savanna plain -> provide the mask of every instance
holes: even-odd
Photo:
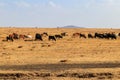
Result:
[[[108,32],[120,33],[120,29],[98,29],[90,28],[92,29],[84,28],[69,28],[71,29],[63,28],[0,28],[0,80],[120,80],[120,37],[118,36],[117,35],[117,39],[103,39],[95,38],[91,39],[87,38],[72,37],[73,33],[82,33],[86,35],[90,33],[94,35],[95,32],[103,33]],[[34,41],[36,32],[37,33],[42,33],[47,31],[48,35],[52,35],[59,34],[63,32],[67,32],[67,36],[65,36],[62,38],[55,41],[50,41],[48,40],[48,36],[44,36],[42,41]],[[5,41],[7,35],[12,34],[12,33],[23,34],[27,35],[28,34],[32,36],[32,40],[26,39],[20,39],[12,41]]]

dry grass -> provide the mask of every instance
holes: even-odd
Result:
[[[115,78],[115,79],[119,79],[119,75],[120,69],[119,70],[120,65],[119,61],[120,57],[120,37],[116,40],[96,39],[87,39],[73,38],[71,37],[74,32],[80,32],[85,34],[89,33],[102,32],[113,32],[117,33],[120,32],[120,29],[62,29],[50,28],[52,29],[46,28],[0,28],[0,46],[1,44],[0,51],[0,66],[1,74],[9,72],[11,73],[15,71],[17,74],[20,70],[20,73],[27,74],[32,73],[33,75],[36,70],[38,74],[41,74],[41,72],[47,72],[51,74],[49,75],[56,75],[48,78],[45,77],[44,79],[47,80],[84,80],[81,78],[75,77],[71,77],[71,76],[76,70],[78,72],[75,72],[77,76],[84,75],[84,74],[88,76],[87,72],[95,76],[97,74],[110,72],[113,76],[108,75],[104,75],[101,77],[99,76],[90,78],[92,77],[85,78],[86,80],[90,79],[96,80],[100,78],[106,79],[110,80],[108,77],[112,77],[110,79]],[[6,42],[2,41],[8,34],[15,32],[19,34],[31,34],[34,39],[35,33],[39,33],[48,32],[49,35],[59,34],[62,32],[67,32],[69,36],[67,36],[62,39],[56,41],[48,41],[47,38],[44,38],[44,41],[24,41],[23,39],[17,40],[13,42]],[[65,75],[64,73],[68,72],[69,70],[69,75],[68,73],[66,77],[62,77],[58,78],[57,75]],[[44,78],[38,76],[38,79],[39,80]],[[34,75],[30,78],[33,79]],[[21,79],[24,78],[23,76]]]

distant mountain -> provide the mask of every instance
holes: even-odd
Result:
[[[81,27],[72,25],[68,25],[60,28],[83,28],[85,27]]]

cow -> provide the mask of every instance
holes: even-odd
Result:
[[[21,38],[24,39],[26,38],[26,36],[21,34],[20,33],[19,38],[20,40]]]
[[[118,33],[119,38],[120,37],[120,33]]]
[[[20,39],[18,38],[18,34],[16,33],[11,33],[13,34],[8,34],[10,35],[6,36],[6,41],[10,41],[9,40],[13,42],[15,38],[16,39]]]
[[[117,39],[117,38],[116,34],[112,33],[108,36],[112,39]]]
[[[14,39],[19,39],[19,37],[17,33],[14,33],[12,34]]]
[[[48,36],[48,40],[50,41],[51,40],[57,41],[56,40],[55,36]]]
[[[73,33],[72,36],[73,38],[81,36],[80,35],[80,33]]]
[[[41,34],[37,33],[35,35],[35,41],[38,40],[44,41],[43,40]]]
[[[48,36],[48,33],[46,32],[44,32],[40,35],[44,36]]]
[[[62,35],[60,36],[68,36],[66,33],[68,32],[64,32],[60,34]]]
[[[93,35],[89,33],[88,36],[88,38],[94,38],[94,36]]]
[[[33,37],[29,34],[28,35],[24,35],[25,39],[24,41],[33,41]]]
[[[32,36],[28,34],[29,35],[25,35],[25,39],[26,38],[32,39],[33,37]]]
[[[57,39],[59,39],[64,38],[60,35],[59,34],[55,35],[56,40]]]
[[[117,38],[116,34],[112,33],[104,33],[102,34],[104,39],[117,39]]]
[[[117,39],[117,38],[116,34],[112,33],[95,33],[95,37],[94,35],[95,38],[106,39]]]
[[[104,38],[104,35],[100,33],[97,33],[97,31],[94,35],[95,38]]]
[[[6,37],[6,41],[10,41],[9,40],[13,42],[14,40],[13,39],[13,35],[10,35]]]
[[[79,37],[80,35],[80,38],[84,37],[82,38],[86,38],[85,34],[80,33]]]

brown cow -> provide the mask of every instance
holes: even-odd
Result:
[[[75,38],[75,37],[79,37],[80,35],[80,33],[73,33],[72,37]]]
[[[26,36],[21,34],[20,33],[19,38],[20,40],[21,38],[24,39],[26,38]]]
[[[120,33],[117,35],[120,36]]]
[[[14,33],[12,34],[14,39],[19,39],[18,36],[18,34],[16,33]]]

